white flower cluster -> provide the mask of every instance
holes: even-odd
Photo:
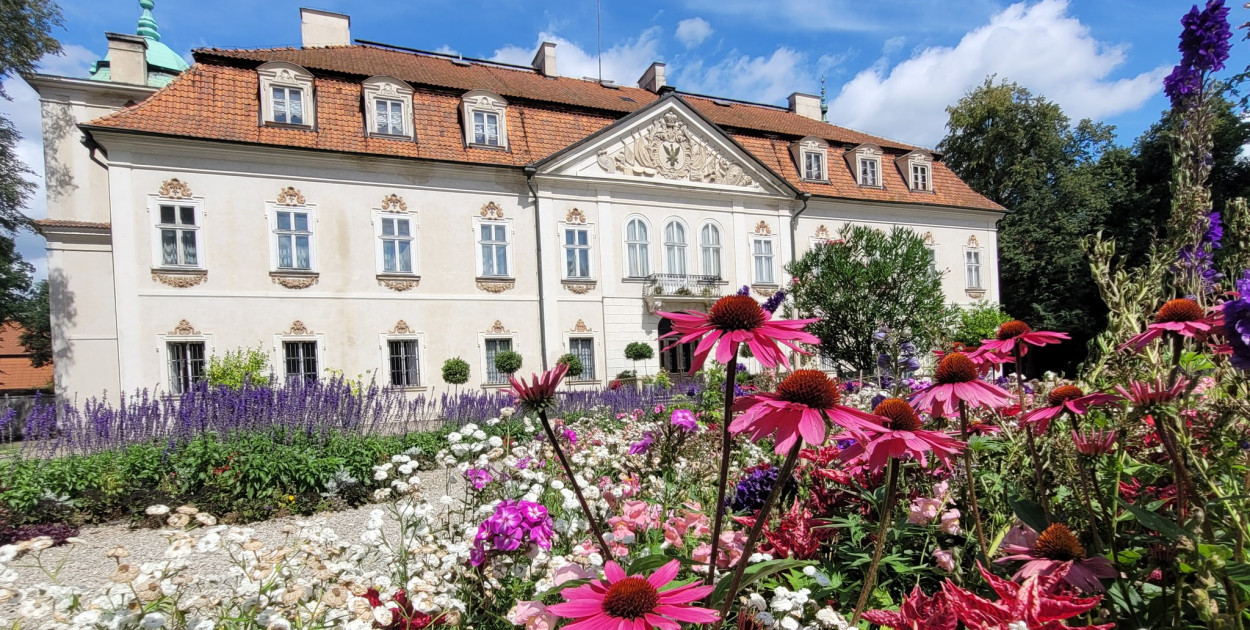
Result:
[[[757,592],[751,592],[742,597],[743,607],[742,612],[751,614],[756,622],[763,628],[786,630],[850,630],[852,627],[847,619],[831,607],[819,607],[817,603],[810,598],[811,591],[806,588],[793,591],[783,586],[778,586],[773,590],[771,600]],[[813,567],[808,567],[812,572],[803,571],[811,577],[816,577],[820,575]]]

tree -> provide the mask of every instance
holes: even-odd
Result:
[[[801,316],[819,318],[806,329],[820,338],[820,353],[839,367],[872,372],[878,364],[874,333],[884,325],[922,349],[930,349],[942,330],[946,313],[940,273],[932,267],[930,253],[921,237],[910,229],[895,227],[889,233],[869,227],[847,224],[840,231],[842,242],[819,245],[788,266],[788,271],[797,280],[792,287],[793,304]]]
[[[49,285],[47,280],[43,280],[38,283],[25,303],[25,307],[17,318],[24,330],[18,341],[30,354],[31,364],[35,367],[41,367],[51,362],[53,358],[50,313]]]
[[[49,34],[54,27],[60,27],[63,23],[59,7],[50,0],[0,0],[0,98],[11,99],[3,89],[3,81],[15,74],[33,72],[38,60],[47,54],[60,54],[61,44]],[[0,229],[11,232],[30,223],[21,210],[36,186],[24,177],[31,172],[18,158],[15,148],[21,136],[8,119],[0,115]]]
[[[442,367],[442,377],[444,382],[458,386],[468,382],[470,375],[470,366],[466,361],[459,357],[446,359]]]
[[[514,351],[508,350],[503,350],[495,354],[494,362],[495,368],[500,372],[510,377],[522,367],[523,360],[522,355]]]
[[[638,361],[642,361],[649,360],[654,357],[654,351],[651,345],[643,342],[630,342],[625,349],[625,357],[634,363],[634,375],[636,378],[636,365]]]
[[[26,262],[16,250],[14,240],[6,236],[0,236],[0,323],[15,320],[27,309],[28,293],[31,287],[31,278],[33,271],[33,266]]]
[[[584,367],[580,359],[577,355],[570,353],[566,353],[557,360],[557,365],[568,365],[567,374],[571,379],[575,379],[583,373]]]

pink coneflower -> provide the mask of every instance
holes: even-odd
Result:
[[[838,454],[844,462],[862,456],[867,467],[873,472],[883,469],[891,458],[901,459],[908,455],[919,461],[922,467],[927,467],[927,453],[949,465],[952,458],[963,450],[964,444],[943,432],[921,429],[921,420],[909,404],[902,399],[891,398],[883,401],[874,409],[874,414],[886,420],[887,426],[865,423],[859,427],[864,436]]]
[[[1118,435],[1116,431],[1099,430],[1082,433],[1072,430],[1072,437],[1077,451],[1083,455],[1098,456],[1105,455],[1111,451],[1117,441]]]
[[[663,337],[677,336],[676,345],[698,340],[689,374],[693,374],[701,369],[708,355],[716,346],[716,360],[721,363],[735,362],[738,343],[746,343],[755,358],[765,367],[775,367],[779,364],[789,368],[785,352],[778,347],[779,343],[798,353],[809,354],[799,347],[797,343],[818,344],[819,338],[803,331],[804,327],[818,319],[772,320],[772,315],[750,296],[733,295],[720,298],[706,313],[690,311],[683,313],[656,312],[672,321],[674,331]]]
[[[1136,406],[1147,406],[1165,403],[1175,399],[1185,392],[1189,384],[1187,379],[1180,377],[1172,387],[1168,387],[1164,378],[1160,376],[1152,383],[1148,382],[1134,381],[1126,388],[1120,384],[1115,387],[1117,392]]]
[[[982,341],[982,345],[973,354],[982,354],[995,352],[1010,358],[1018,347],[1020,356],[1024,356],[1029,346],[1042,346],[1061,342],[1071,338],[1066,333],[1043,331],[1033,331],[1029,325],[1019,320],[1011,320],[1003,324],[998,328],[995,339]]]
[[[519,380],[513,376],[509,376],[513,394],[518,404],[536,411],[545,411],[554,406],[556,399],[556,390],[569,369],[567,364],[557,364],[556,367],[543,373],[542,375],[532,374],[532,382],[528,385],[523,378]]]
[[[680,630],[679,622],[700,624],[713,623],[719,618],[714,610],[688,605],[711,593],[713,586],[698,586],[697,582],[662,591],[677,575],[681,563],[673,559],[648,577],[642,575],[628,576],[616,562],[608,561],[603,569],[606,581],[594,580],[587,584],[562,590],[561,595],[567,601],[547,607],[547,611],[560,617],[576,620],[564,626],[562,630],[650,630],[657,627],[663,630]]]
[[[841,405],[840,387],[823,372],[818,370],[801,369],[793,372],[778,384],[775,392],[754,394],[737,399],[731,410],[744,412],[733,420],[728,429],[735,433],[750,431],[752,442],[771,435],[775,438],[775,451],[779,454],[787,453],[799,438],[817,448],[826,440],[826,417],[853,432],[858,432],[861,426],[877,423],[875,417],[857,409]]]
[[[1136,353],[1151,342],[1169,332],[1192,338],[1204,338],[1218,324],[1217,317],[1208,316],[1200,305],[1193,300],[1181,298],[1169,301],[1163,305],[1155,315],[1155,323],[1148,325],[1146,331],[1132,337],[1116,350],[1121,351],[1131,348]]]
[[[1047,400],[1048,406],[1036,409],[1026,413],[1021,419],[1021,423],[1027,425],[1032,424],[1036,434],[1040,435],[1046,432],[1051,421],[1067,411],[1075,415],[1085,415],[1090,407],[1119,402],[1121,398],[1112,394],[1098,393],[1085,394],[1079,387],[1071,385],[1064,385],[1055,388],[1049,392]]]
[[[1032,577],[1043,577],[1060,570],[1066,570],[1064,577],[1067,582],[1086,592],[1100,592],[1104,590],[1099,578],[1115,578],[1115,571],[1108,559],[1102,556],[1086,557],[1086,551],[1071,530],[1064,523],[1054,523],[1047,527],[1037,538],[1031,547],[1007,545],[1003,548],[1011,554],[1002,558],[996,562],[1020,560],[1026,562],[1011,579],[1019,581]]]
[[[950,353],[943,357],[935,372],[934,384],[915,395],[911,401],[916,408],[937,417],[951,417],[958,411],[960,400],[972,408],[983,406],[993,408],[1005,406],[1011,403],[1012,399],[1008,392],[992,384],[979,380],[977,366],[963,353]]]

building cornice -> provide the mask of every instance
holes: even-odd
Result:
[[[35,73],[23,73],[22,77],[34,90],[42,96],[45,89],[65,88],[104,93],[111,93],[130,98],[137,102],[145,99],[157,92],[159,88],[144,85],[126,84],[113,82]]]

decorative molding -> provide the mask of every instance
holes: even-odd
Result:
[[[172,336],[197,336],[201,333],[191,325],[187,319],[182,319],[168,334]]]
[[[586,294],[595,288],[597,284],[595,281],[585,282],[587,281],[574,281],[566,280],[562,282],[562,286],[567,290],[572,293],[580,295]]]
[[[406,321],[401,319],[397,321],[396,325],[390,332],[390,334],[414,334],[415,332],[407,323]]]
[[[979,248],[980,246],[979,241],[975,234],[974,235],[970,235],[966,243],[967,247],[974,248]]]
[[[935,238],[930,230],[923,234],[922,239],[923,243],[928,246],[932,246],[936,244]]]
[[[771,299],[780,289],[780,285],[769,285],[757,284],[750,287],[757,295],[766,299]]]
[[[501,293],[515,288],[515,280],[506,280],[498,281],[479,279],[476,281],[477,289],[492,293]]]
[[[761,221],[754,227],[754,234],[759,235],[772,235],[772,231],[771,228],[766,221]]]
[[[966,294],[971,298],[976,299],[980,299],[984,297],[986,293],[986,291],[982,289],[967,289]]]
[[[151,274],[152,280],[171,287],[178,288],[189,288],[206,282],[207,278],[207,272],[203,270],[185,271],[176,271],[152,270]]]
[[[294,206],[306,204],[305,198],[299,191],[292,186],[281,189],[275,201],[281,205]]]
[[[283,334],[293,336],[303,336],[312,335],[313,331],[307,328],[305,324],[300,320],[294,320],[288,331]]]
[[[378,276],[377,279],[379,285],[395,291],[402,292],[410,290],[419,286],[420,278],[415,276],[411,277],[398,277]]]
[[[571,330],[571,332],[578,333],[587,333],[591,332],[591,328],[587,326],[583,319],[579,318],[576,323]]]
[[[493,324],[487,331],[488,333],[495,334],[500,334],[509,332],[507,328],[502,324],[501,320],[496,320]]]
[[[586,218],[583,212],[576,208],[572,208],[566,215],[566,222],[573,224],[586,224]]]
[[[695,136],[675,112],[670,111],[622,143],[623,147],[611,153],[606,149],[599,151],[596,158],[599,166],[607,173],[617,172],[627,175],[647,177],[660,177],[665,179],[758,188],[758,184],[747,174],[742,166],[721,153],[706,141]]]
[[[305,289],[317,284],[319,280],[319,274],[285,275],[281,273],[271,272],[271,281],[274,283],[289,289]]]
[[[158,195],[163,198],[176,199],[191,199],[192,193],[188,185],[176,178],[172,178],[163,182],[158,191]]]
[[[818,239],[822,239],[827,240],[830,238],[830,233],[827,227],[823,225],[819,225],[815,231],[814,237]]]
[[[490,201],[481,207],[480,212],[481,217],[488,220],[501,220],[505,218],[503,209],[494,201]]]
[[[383,198],[381,206],[381,211],[396,212],[406,212],[408,211],[406,203],[402,197],[396,194],[392,194]]]

